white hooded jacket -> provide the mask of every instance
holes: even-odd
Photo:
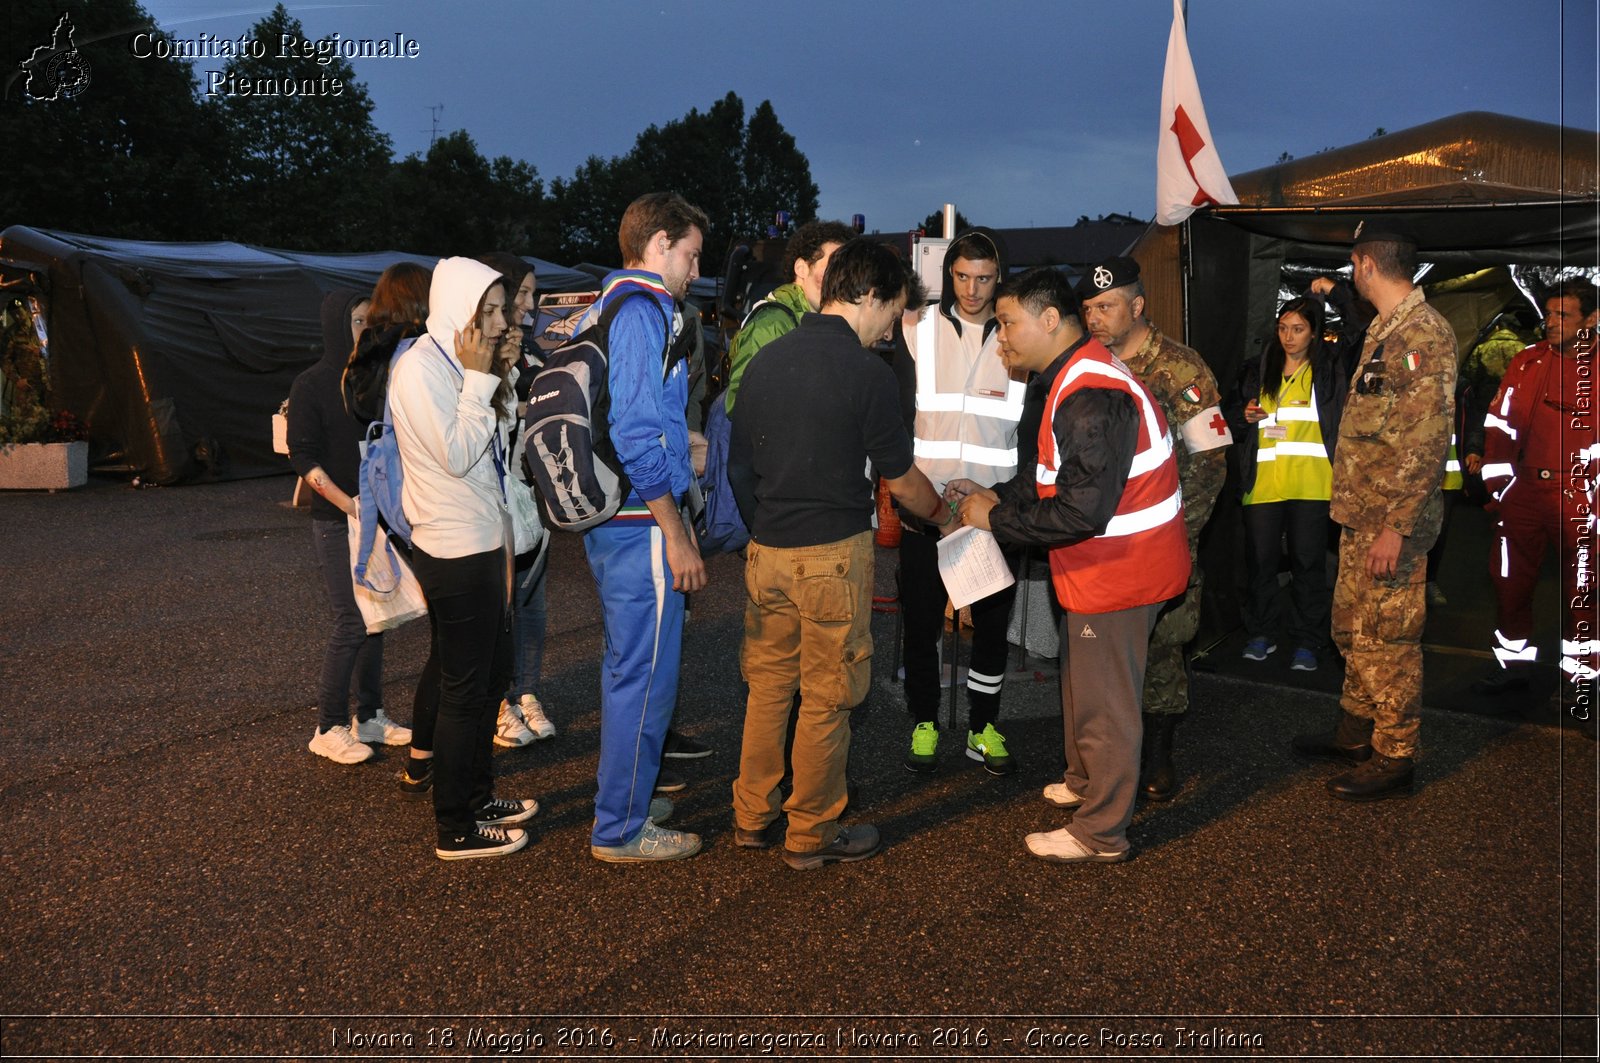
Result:
[[[402,506],[413,530],[413,544],[435,558],[457,558],[498,549],[507,543],[509,523],[501,468],[508,462],[505,426],[492,402],[499,383],[497,376],[464,368],[455,355],[455,333],[473,323],[482,295],[501,276],[488,266],[466,257],[440,259],[431,278],[427,332],[398,355],[388,383],[388,399],[404,473]]]

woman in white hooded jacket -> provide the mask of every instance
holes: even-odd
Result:
[[[432,276],[426,334],[396,354],[388,385],[388,399],[403,469],[402,507],[412,527],[413,568],[429,604],[432,647],[420,683],[439,683],[437,700],[420,690],[417,705],[437,704],[436,719],[419,710],[408,774],[416,776],[421,753],[431,751],[432,788],[438,835],[436,854],[442,859],[494,856],[516,851],[527,843],[526,832],[508,826],[531,818],[539,808],[534,800],[495,800],[492,790],[492,741],[500,696],[509,680],[511,643],[508,583],[512,542],[511,520],[506,504],[508,450],[505,421],[494,400],[501,381],[492,364],[494,347],[504,329],[505,290],[496,271],[469,258],[441,259]]]

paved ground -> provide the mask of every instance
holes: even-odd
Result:
[[[1320,788],[1331,769],[1296,762],[1287,738],[1334,715],[1331,695],[1203,674],[1178,753],[1187,784],[1175,802],[1140,810],[1131,834],[1139,856],[1125,866],[1068,868],[1028,859],[1020,837],[1063,821],[1037,794],[1061,764],[1054,674],[1030,669],[1010,677],[1004,714],[1022,769],[997,780],[949,748],[939,776],[913,776],[899,765],[907,731],[889,674],[892,617],[879,618],[875,694],[856,715],[857,818],[880,826],[889,846],[878,859],[806,874],[732,845],[727,807],[743,708],[736,659],[741,589],[736,558],[719,559],[689,625],[680,725],[719,751],[695,764],[675,825],[703,832],[708,850],[693,861],[654,867],[600,865],[586,854],[595,758],[600,632],[592,585],[575,541],[557,542],[546,680],[557,739],[497,757],[501,793],[541,798],[535,845],[509,859],[446,865],[432,857],[429,809],[396,799],[397,750],[350,769],[307,754],[324,620],[305,513],[284,508],[288,479],[145,491],[104,483],[70,494],[0,496],[0,572],[8,597],[1,639],[5,904],[0,928],[0,1053],[56,1058],[87,1055],[314,1057],[492,1054],[685,1057],[1031,1055],[1379,1056],[1592,1055],[1595,1047],[1596,746],[1577,732],[1530,720],[1429,709],[1419,793],[1369,807],[1333,803]],[[404,719],[423,653],[423,624],[390,637],[386,678],[391,714]],[[880,584],[892,575],[893,555],[880,551]]]

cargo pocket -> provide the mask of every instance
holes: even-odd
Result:
[[[847,642],[843,648],[842,671],[842,695],[839,705],[840,709],[853,709],[865,700],[870,689],[873,643],[870,631]]]
[[[850,622],[855,616],[854,590],[847,577],[848,565],[842,562],[833,562],[809,560],[795,564],[792,597],[802,617],[810,621],[824,623]]]

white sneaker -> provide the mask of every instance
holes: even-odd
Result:
[[[536,738],[523,721],[519,707],[502,700],[500,705],[494,741],[497,745],[510,748],[525,746]]]
[[[1104,852],[1092,849],[1082,843],[1064,827],[1051,832],[1026,835],[1025,843],[1030,853],[1045,860],[1067,863],[1078,862],[1101,862],[1108,863],[1125,861],[1129,856],[1128,851]]]
[[[355,721],[354,728],[355,739],[364,743],[377,743],[394,746],[410,744],[412,737],[412,730],[397,724],[379,709],[374,717],[367,721]]]
[[[354,764],[369,760],[375,752],[368,746],[356,740],[347,726],[338,725],[324,732],[318,729],[307,746],[311,752],[342,764]]]
[[[546,739],[554,736],[556,732],[555,726],[546,715],[538,698],[532,694],[523,694],[520,699],[519,709],[525,725],[532,733],[536,739]]]
[[[1074,808],[1084,803],[1084,798],[1070,789],[1065,782],[1056,782],[1043,787],[1043,798],[1047,803],[1064,808]]]

